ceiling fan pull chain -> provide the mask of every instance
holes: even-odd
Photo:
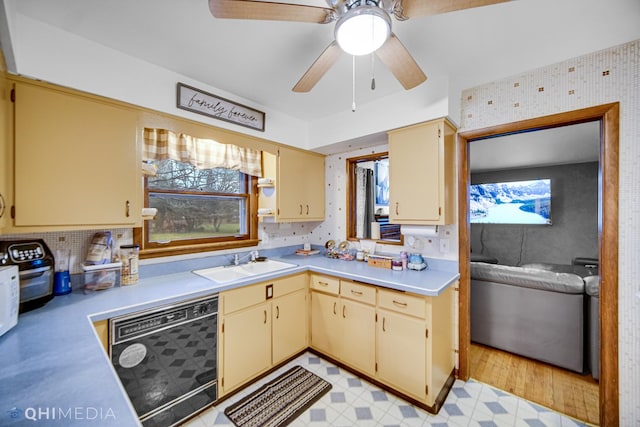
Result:
[[[375,82],[375,61],[374,54],[372,51],[371,56],[371,66],[372,74],[371,89],[372,91],[375,90],[376,85]]]
[[[352,58],[352,112],[356,112],[356,106],[355,79],[355,55],[353,55]]]

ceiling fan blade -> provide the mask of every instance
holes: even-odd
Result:
[[[407,90],[411,89],[424,82],[427,78],[422,70],[405,47],[396,36],[392,33],[390,37],[376,52],[377,57],[389,68],[396,78],[402,85]]]
[[[400,0],[401,14],[404,18],[411,18],[419,16],[435,15],[454,11],[490,5],[505,2],[511,0],[432,0],[428,1],[420,0]]]
[[[336,63],[343,51],[339,46],[336,41],[333,41],[322,53],[300,79],[292,89],[295,92],[309,92],[332,66]]]
[[[333,9],[313,6],[248,0],[209,0],[209,8],[212,15],[217,18],[289,21],[316,23],[327,23],[331,21],[331,17],[333,13]]]

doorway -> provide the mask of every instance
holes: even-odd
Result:
[[[470,246],[469,193],[470,177],[468,144],[477,139],[535,129],[544,129],[597,120],[601,123],[599,180],[598,229],[600,268],[600,359],[601,363],[600,372],[599,397],[600,426],[619,425],[618,370],[618,311],[618,173],[619,125],[619,104],[615,103],[476,130],[459,133],[457,140],[458,162],[458,205],[460,282],[459,299],[459,379],[467,380],[470,375],[470,346]]]

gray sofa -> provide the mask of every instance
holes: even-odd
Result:
[[[584,372],[585,324],[584,308],[585,304],[585,284],[581,277],[572,273],[557,272],[528,267],[517,267],[477,262],[471,262],[471,341],[511,352],[577,372]]]

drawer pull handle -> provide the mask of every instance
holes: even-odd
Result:
[[[408,307],[407,306],[407,303],[400,302],[395,300],[393,300],[393,303],[398,306],[404,308]]]
[[[346,318],[345,310],[346,308],[347,307],[343,306],[342,313],[342,317],[345,318]]]
[[[318,284],[323,286],[327,286],[329,285],[328,282],[326,282],[318,281]]]
[[[383,316],[382,327],[383,332],[386,332],[386,328],[385,324],[386,318],[384,317]]]
[[[302,215],[303,211],[303,206],[301,203],[299,206],[300,209],[299,214]]]
[[[399,213],[399,202],[396,202],[395,205],[395,212],[397,216]]]
[[[306,205],[306,215],[309,215],[309,205]]]
[[[126,200],[125,207],[125,214],[127,218],[130,217],[130,207],[131,205],[129,200]]]
[[[267,312],[268,311],[264,310],[264,324],[268,323],[267,322]]]
[[[338,302],[334,302],[333,307],[333,314],[336,315],[337,313],[336,309],[337,303]]]
[[[362,296],[363,294],[364,293],[360,291],[356,291],[352,289],[351,292],[353,294],[358,296]]]
[[[279,306],[276,306],[276,319],[279,319]]]

